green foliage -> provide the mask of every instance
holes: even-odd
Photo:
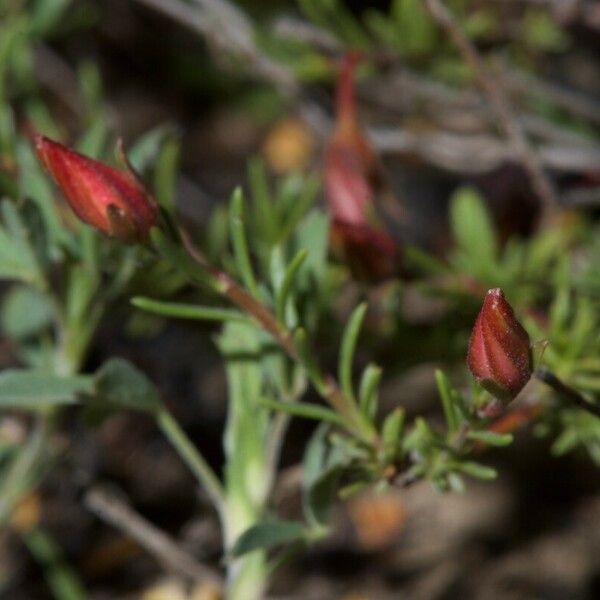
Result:
[[[155,387],[143,373],[123,359],[116,358],[110,360],[102,366],[95,376],[94,387],[94,395],[97,402],[105,403],[116,408],[132,409],[152,412],[158,410],[161,405],[159,397]]]
[[[534,8],[530,8],[525,14],[522,24],[522,29],[524,42],[535,50],[559,52],[565,50],[569,43],[568,35],[556,23],[546,11]]]
[[[491,220],[481,197],[473,188],[462,188],[455,193],[451,200],[450,221],[457,246],[457,254],[455,259],[459,264],[463,271],[471,271],[478,275],[486,275],[486,268],[496,264],[498,252],[498,243],[492,225]]]
[[[340,479],[345,468],[349,463],[349,457],[345,456],[340,446],[332,445],[328,439],[329,429],[328,425],[322,424],[316,430],[306,449],[303,461],[303,506],[306,519],[313,525],[322,525],[326,524],[333,503],[335,499]]]
[[[93,383],[89,376],[79,376],[63,377],[48,373],[43,373],[31,370],[5,370],[0,373],[0,407],[4,409],[8,408],[38,410],[44,410],[54,406],[76,403],[78,394],[88,393],[93,390]]]
[[[66,562],[59,548],[49,534],[41,529],[37,528],[24,533],[23,539],[34,558],[44,569],[46,578],[54,596],[58,600],[84,600],[87,596],[81,581],[75,572]]]
[[[134,297],[130,302],[136,307],[155,314],[167,317],[199,320],[216,321],[238,321],[247,322],[249,317],[238,310],[213,307],[170,302],[163,302],[141,297]]]
[[[338,371],[342,389],[346,396],[355,402],[352,378],[352,367],[360,329],[367,311],[367,304],[361,304],[355,309],[350,318],[346,327],[341,341]]]
[[[452,197],[449,215],[454,247],[446,258],[432,257],[417,249],[404,249],[415,270],[411,285],[446,299],[445,313],[428,334],[402,321],[398,302],[378,301],[379,294],[345,281],[346,271],[328,260],[329,216],[315,204],[321,180],[317,174],[296,173],[275,181],[259,159],[249,161],[247,186],[235,188],[229,203],[217,207],[200,241],[204,256],[178,230],[175,207],[180,131],[172,124],[159,125],[130,144],[129,158],[161,203],[163,218],[146,247],[132,248],[110,242],[66,215],[65,207],[16,125],[16,113],[39,131],[64,140],[65,129],[42,100],[32,63],[33,47],[45,36],[55,36],[72,16],[69,0],[0,3],[0,160],[10,168],[1,174],[0,277],[9,286],[0,313],[2,324],[25,368],[0,372],[0,408],[35,412],[36,425],[26,443],[0,449],[0,522],[47,469],[60,407],[81,402],[92,416],[130,409],[148,412],[209,495],[221,519],[230,572],[238,578],[264,578],[270,557],[286,546],[299,547],[325,533],[333,503],[368,486],[404,485],[423,478],[440,491],[464,491],[463,475],[485,480],[497,477],[480,450],[512,444],[513,433],[494,430],[494,422],[477,411],[489,398],[475,386],[454,385],[465,380],[461,348],[485,288],[503,286],[535,342],[551,341],[539,361],[583,393],[592,406],[600,400],[600,348],[598,306],[600,294],[600,254],[596,230],[546,228],[527,238],[503,240],[479,191],[460,187]],[[227,378],[227,421],[224,439],[223,483],[191,441],[161,401],[157,389],[146,375],[123,359],[111,359],[92,375],[80,374],[88,351],[104,317],[121,299],[132,297],[133,307],[157,317],[211,321]],[[386,12],[366,6],[351,10],[343,0],[299,0],[299,9],[345,50],[359,49],[378,59],[365,72],[398,58],[415,73],[460,86],[473,75],[419,0],[393,0]],[[458,0],[448,0],[460,26],[488,59],[499,51],[527,62],[564,48],[569,39],[542,8],[528,9],[518,28],[508,35],[499,24],[496,8]],[[405,409],[401,390],[389,413],[380,415],[379,396],[384,370],[370,362],[358,377],[357,363],[389,356],[395,370],[401,371],[423,335],[437,354],[428,358],[449,363],[435,374],[443,418],[434,415],[428,420]],[[270,517],[270,501],[288,420],[294,416],[318,422],[304,453],[302,490],[305,524]],[[600,465],[600,421],[545,388],[538,396],[541,408],[535,430],[553,438],[552,451],[557,454],[583,449]],[[79,137],[74,144],[83,153],[111,162],[112,139],[98,67],[84,60],[76,70],[82,105]],[[282,38],[260,25],[254,38],[263,51],[303,79],[331,77],[332,57],[302,41]],[[82,596],[49,539],[32,536],[29,548],[43,565],[55,594],[74,598]],[[268,116],[281,111],[287,101],[270,89],[259,98],[269,97]],[[460,370],[453,362],[446,321],[452,322],[451,334],[461,354]],[[349,313],[346,297],[357,305],[344,326],[337,315]],[[327,371],[337,353],[337,379]],[[366,320],[367,295],[375,318]],[[9,104],[19,98],[18,111]]]
[[[44,278],[31,239],[30,234],[20,214],[9,200],[4,200],[0,206],[0,210],[2,217],[2,223],[0,227],[0,278],[17,280],[36,286],[44,286]]]
[[[13,286],[5,296],[1,312],[2,328],[5,334],[16,340],[23,340],[47,330],[52,325],[54,318],[54,307],[46,295],[34,288],[27,286]]]
[[[280,545],[304,540],[307,534],[305,526],[301,523],[291,521],[273,520],[261,522],[252,526],[241,535],[236,542],[231,552],[232,556],[237,557],[255,550],[267,550]]]

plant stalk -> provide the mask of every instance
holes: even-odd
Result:
[[[215,291],[224,296],[259,323],[264,330],[271,335],[278,344],[291,359],[304,367],[313,385],[330,405],[335,410],[346,419],[358,436],[373,442],[376,437],[376,432],[367,427],[358,409],[353,401],[346,397],[335,378],[328,373],[318,382],[306,365],[295,344],[293,333],[279,321],[274,313],[259,300],[248,292],[226,273],[210,265],[200,251],[195,247],[187,234],[182,230],[181,237],[186,253],[213,279]]]
[[[593,415],[600,418],[600,406],[590,403],[577,391],[563,382],[551,371],[545,367],[540,367],[534,371],[533,375],[539,380],[551,387],[558,395],[571,403]]]
[[[208,494],[215,508],[221,514],[225,500],[225,496],[222,484],[208,463],[169,411],[164,407],[156,414],[156,420],[159,427],[168,440]]]

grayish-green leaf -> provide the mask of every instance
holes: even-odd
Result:
[[[77,395],[85,393],[92,393],[94,389],[93,380],[90,376],[82,376],[62,377],[54,374],[31,370],[6,370],[0,373],[0,407],[5,408],[34,409],[44,409],[56,405],[71,404],[77,401]]]
[[[234,321],[249,322],[248,317],[239,311],[232,309],[170,302],[154,300],[149,298],[141,297],[135,297],[130,301],[134,306],[143,310],[166,317],[201,320],[218,321]]]
[[[34,288],[27,286],[13,286],[6,295],[2,307],[2,329],[9,336],[15,339],[23,339],[38,333],[52,324],[54,317],[54,308],[48,296]]]
[[[352,378],[352,369],[358,337],[367,309],[366,303],[363,303],[354,310],[347,324],[343,335],[340,349],[339,366],[339,377],[342,389],[348,399],[354,399],[354,394]]]
[[[290,414],[296,416],[330,423],[343,427],[345,422],[340,415],[332,410],[325,407],[310,403],[298,403],[282,402],[268,398],[261,398],[260,402],[268,408]]]
[[[305,527],[301,522],[278,520],[272,520],[255,524],[244,532],[237,540],[231,552],[234,557],[237,557],[252,551],[259,550],[266,550],[280,545],[305,539],[308,535]]]
[[[96,399],[117,407],[149,411],[155,411],[162,405],[157,391],[153,383],[139,370],[126,360],[118,358],[108,360],[95,375],[95,381]]]

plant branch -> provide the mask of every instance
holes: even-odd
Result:
[[[196,447],[189,439],[181,427],[166,408],[162,408],[158,413],[156,417],[157,423],[164,434],[207,492],[215,508],[220,512],[225,502],[225,495],[222,484],[208,463]]]
[[[534,371],[533,375],[539,380],[551,387],[561,397],[580,408],[597,417],[600,418],[600,406],[590,403],[576,390],[567,385],[561,380],[551,371],[545,367],[540,367]]]
[[[302,365],[311,379],[311,383],[330,405],[344,417],[348,420],[358,434],[365,435],[365,429],[363,421],[354,403],[344,395],[335,377],[329,374],[325,375],[321,380],[317,380],[312,373],[313,369],[308,368],[295,343],[293,333],[279,321],[270,309],[236,282],[233,278],[226,273],[210,265],[185,232],[181,230],[181,236],[185,249],[190,257],[209,274],[216,284],[215,289],[252,318],[268,333],[269,333],[286,354],[295,362]]]
[[[510,140],[515,151],[519,156],[530,177],[533,187],[542,203],[545,213],[548,214],[558,206],[558,197],[553,184],[544,171],[536,152],[531,146],[519,122],[512,114],[509,103],[502,88],[495,79],[488,74],[482,59],[476,49],[466,36],[450,11],[440,0],[425,0],[425,4],[430,14],[447,33],[466,62],[471,68],[477,81],[489,100],[497,116],[505,134]]]
[[[126,534],[134,540],[145,549],[169,570],[187,578],[195,580],[207,580],[222,585],[222,578],[216,570],[200,563],[192,556],[186,552],[168,535],[149,522],[132,509],[126,502],[102,487],[95,487],[87,492],[84,502],[88,509],[100,518]]]
[[[272,82],[286,96],[297,95],[298,83],[290,70],[279,64],[261,51],[256,44],[256,38],[252,24],[241,10],[226,0],[194,0],[196,7],[181,0],[136,0],[136,2],[163,14],[191,30],[205,37],[217,56],[225,50],[240,55],[248,61],[251,72],[258,77]]]

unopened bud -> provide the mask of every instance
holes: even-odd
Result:
[[[157,204],[144,188],[119,147],[121,158],[126,167],[125,171],[118,170],[78,153],[63,145],[37,134],[34,138],[35,149],[38,157],[64,195],[71,208],[80,219],[106,235],[127,242],[142,241],[147,238],[149,231],[157,222],[159,213]]]
[[[473,375],[484,388],[497,398],[506,402],[513,400],[529,380],[532,373],[532,362],[529,336],[514,314],[501,289],[496,288],[488,291],[472,332],[469,344],[467,363]]]
[[[361,58],[356,54],[348,54],[343,58],[337,84],[336,97],[336,124],[326,147],[324,173],[325,196],[332,219],[332,247],[350,267],[354,277],[376,281],[383,280],[397,273],[399,265],[399,250],[397,242],[391,237],[377,208],[377,202],[381,201],[383,181],[379,159],[367,139],[358,119],[355,100],[354,71]]]

